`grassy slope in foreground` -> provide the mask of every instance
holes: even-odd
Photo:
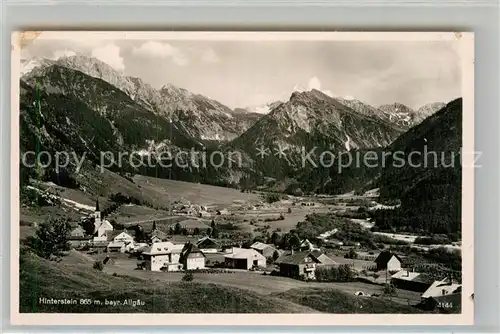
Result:
[[[421,313],[417,308],[403,305],[387,300],[383,300],[376,297],[354,296],[342,291],[334,289],[314,288],[306,288],[304,289],[292,289],[282,293],[274,294],[275,297],[313,308],[320,312],[327,313],[364,313],[368,314],[375,313],[399,313],[404,314]]]
[[[417,309],[392,302],[388,300],[380,300],[375,298],[354,296],[336,289],[316,288],[292,289],[288,291],[271,295],[262,295],[249,291],[231,287],[196,282],[196,273],[194,282],[184,282],[168,283],[125,276],[111,276],[91,268],[92,262],[82,259],[72,265],[47,261],[29,253],[21,257],[20,276],[20,312],[25,313],[192,313],[361,313],[419,313]],[[102,305],[53,305],[37,303],[40,297],[59,299],[89,299],[102,301]],[[145,302],[144,306],[123,305],[119,306],[104,305],[105,299],[109,301],[140,300]]]
[[[288,301],[261,295],[244,290],[216,285],[193,282],[162,283],[154,281],[146,281],[130,277],[117,277],[105,274],[92,268],[92,263],[79,265],[70,265],[48,261],[30,254],[22,255],[20,269],[20,312],[25,313],[142,313],[312,313],[317,311]],[[37,303],[40,297],[59,299],[89,299],[102,301],[102,306],[86,305],[53,305]],[[145,301],[145,306],[122,305],[118,306],[104,305],[105,299],[113,301],[131,299]]]

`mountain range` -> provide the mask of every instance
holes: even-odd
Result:
[[[122,151],[135,152],[144,157],[155,156],[164,151],[176,152],[193,148],[207,150],[236,150],[243,154],[243,166],[231,168],[224,167],[205,170],[172,166],[168,171],[144,169],[140,170],[129,165],[112,167],[118,172],[142,173],[191,181],[240,187],[242,181],[251,179],[252,187],[260,184],[264,178],[284,179],[291,178],[297,180],[311,178],[311,172],[325,176],[320,185],[332,181],[331,173],[313,171],[300,165],[300,151],[317,148],[316,159],[324,149],[336,153],[375,149],[381,151],[444,106],[444,103],[431,103],[415,110],[399,103],[384,105],[377,108],[357,100],[334,98],[318,90],[291,92],[289,100],[272,102],[261,106],[232,109],[217,101],[170,84],[156,89],[139,78],[126,76],[99,60],[91,57],[78,55],[56,59],[35,58],[22,62],[21,91],[21,151],[32,150],[36,146],[50,151],[67,150],[88,154],[87,159],[95,164],[99,164],[99,153],[105,151],[117,152]],[[261,146],[270,151],[266,159],[259,158],[257,148]],[[285,160],[276,155],[277,150],[287,153]],[[326,188],[330,192],[346,190],[330,186]]]

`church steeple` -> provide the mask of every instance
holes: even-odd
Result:
[[[94,215],[95,221],[95,222],[97,225],[101,223],[101,215],[100,211],[98,197],[96,200],[96,207]]]

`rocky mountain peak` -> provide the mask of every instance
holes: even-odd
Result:
[[[94,57],[79,54],[72,56],[59,58],[56,62],[59,65],[80,71],[92,77],[98,78],[109,83],[128,94],[133,94],[134,90],[134,86],[123,74],[104,62]]]
[[[379,109],[386,112],[395,113],[414,113],[413,109],[401,103],[397,102],[395,102],[395,103],[383,105],[380,106]]]
[[[417,110],[416,113],[421,117],[425,118],[430,116],[439,110],[445,107],[446,105],[445,103],[441,102],[432,102],[434,103],[429,103],[424,105]]]

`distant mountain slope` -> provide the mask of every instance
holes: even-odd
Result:
[[[256,145],[262,144],[271,145],[282,144],[293,148],[312,147],[318,145],[338,151],[343,151],[355,148],[380,147],[390,144],[401,132],[378,119],[362,115],[345,106],[336,100],[317,90],[306,92],[294,92],[288,102],[276,106],[271,112],[260,119],[257,123],[238,138],[235,142],[248,150],[254,150]]]
[[[391,126],[396,128],[403,132],[409,128],[410,123],[406,123],[401,121],[401,119],[388,108],[385,110],[378,109],[374,107],[355,99],[339,99],[339,102],[347,106],[357,112],[365,116],[377,118],[390,125]]]
[[[78,159],[85,158],[84,168],[94,169],[96,164],[106,163],[112,171],[122,174],[126,173],[139,174],[215,184],[225,184],[225,174],[208,166],[205,170],[194,171],[190,168],[183,167],[188,157],[181,157],[177,163],[172,163],[176,153],[182,150],[188,151],[192,148],[199,151],[205,147],[200,141],[190,136],[178,121],[171,122],[138,104],[121,90],[100,79],[89,76],[79,71],[57,65],[35,68],[20,81],[20,139],[21,153],[28,151],[47,151],[54,157],[57,152],[65,152],[77,155]],[[36,169],[21,167],[24,183],[31,177],[45,181],[59,182],[60,175],[54,175],[54,158],[52,164],[40,175]],[[77,180],[75,159],[70,159],[71,164],[62,172]],[[99,174],[85,186],[89,189],[98,189],[97,183],[101,182]],[[172,160],[158,164],[158,154],[167,151]],[[70,181],[70,186],[77,186],[76,181]]]
[[[398,138],[390,147],[391,153],[400,152],[400,155],[407,158],[413,152],[411,159],[413,166],[408,163],[401,167],[394,166],[399,164],[395,161],[394,156],[388,158],[388,162],[381,179],[381,195],[389,197],[403,193],[413,188],[416,184],[437,173],[446,170],[455,172],[461,169],[458,167],[448,169],[442,165],[451,163],[450,159],[452,154],[456,154],[457,159],[462,145],[462,99],[458,99],[449,103],[442,109],[427,119]],[[431,152],[426,159],[428,165],[426,168],[424,157],[425,157],[424,150]],[[432,152],[436,152],[437,160],[433,158]],[[437,161],[437,168],[434,167],[434,161]],[[422,167],[415,167],[420,164]]]
[[[172,120],[182,124],[185,132],[196,139],[207,140],[231,140],[246,130],[249,123],[234,118],[232,110],[219,102],[198,94],[194,94],[184,89],[168,84],[158,90],[138,78],[125,76],[105,63],[95,58],[81,55],[60,58],[56,61],[41,58],[23,62],[23,77],[29,75],[35,68],[43,68],[54,64],[82,72],[92,77],[101,79],[122,91],[143,107],[168,120]]]
[[[334,168],[334,161],[341,152],[352,152],[365,149],[374,149],[378,150],[388,145],[401,134],[402,130],[377,118],[360,114],[318,90],[314,90],[306,92],[294,92],[288,101],[277,106],[268,114],[259,119],[254,125],[239,137],[228,144],[227,149],[243,152],[245,166],[252,170],[251,180],[244,179],[246,188],[250,184],[262,184],[266,178],[273,178],[279,181],[290,180],[291,184],[298,183],[300,188],[308,190],[317,190],[330,179],[330,167]]]
[[[462,171],[460,159],[460,154],[462,146],[462,99],[460,98],[449,103],[443,108],[398,138],[390,147],[392,154],[388,159],[379,180],[380,196],[384,199],[397,198],[401,199],[401,208],[392,219],[383,218],[386,223],[394,227],[403,227],[424,230],[435,233],[459,233],[461,221],[461,193]],[[395,158],[396,154],[406,159],[404,164]]]
[[[244,130],[242,133],[247,130],[257,122],[260,118],[264,116],[265,115],[258,113],[254,112],[250,112],[246,109],[236,108],[232,111],[232,114],[236,122],[240,124]]]
[[[430,103],[426,104],[419,108],[416,112],[417,114],[422,120],[432,115],[436,112],[445,107],[447,103],[439,102],[433,102],[435,103]]]
[[[378,118],[387,123],[403,131],[405,131],[419,123],[446,105],[441,102],[430,103],[423,106],[417,110],[414,110],[403,104],[397,103],[382,105],[377,108],[355,99],[338,99],[338,101],[359,113],[368,116]]]
[[[392,104],[388,104],[379,106],[378,109],[385,113],[389,117],[389,121],[393,122],[399,126],[407,129],[414,125],[417,120],[416,114],[414,110],[407,106],[403,104],[399,103],[394,103]]]
[[[129,96],[119,89],[102,80],[87,75],[79,71],[57,65],[34,69],[28,76],[23,77],[21,84],[22,88],[21,96],[22,115],[27,122],[34,113],[29,111],[36,99],[36,85],[40,88],[41,93],[42,111],[41,119],[45,126],[53,126],[52,131],[44,132],[48,136],[58,133],[67,137],[70,144],[77,147],[83,143],[101,151],[106,148],[118,149],[124,147],[132,149],[140,149],[144,147],[147,139],[168,140],[174,145],[181,147],[189,147],[199,144],[180,128],[178,124],[169,122],[165,119],[154,114],[132,100]],[[32,125],[37,126],[31,118]]]

